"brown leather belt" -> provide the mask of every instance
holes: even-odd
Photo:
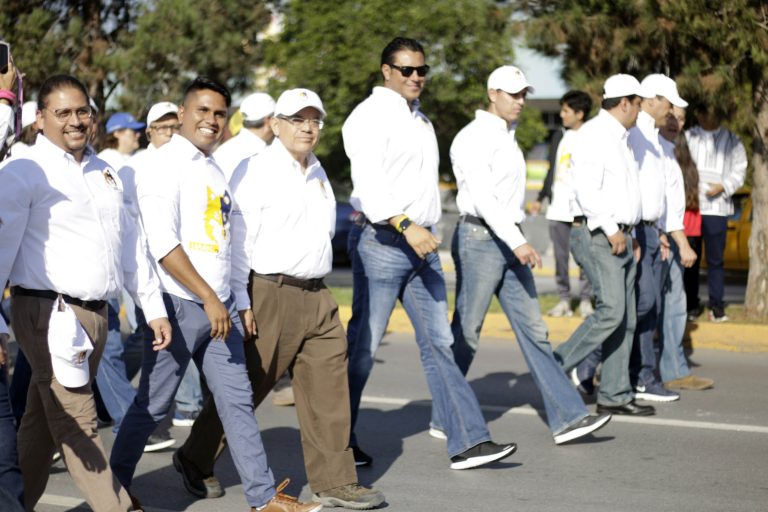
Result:
[[[308,291],[317,291],[326,287],[322,278],[304,279],[297,278],[283,274],[262,274],[252,271],[252,276],[271,281],[277,283],[279,286],[286,285],[299,288]]]

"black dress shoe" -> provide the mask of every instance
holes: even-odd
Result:
[[[206,476],[201,474],[177,449],[172,458],[174,467],[181,474],[185,488],[192,494],[202,499],[217,498],[223,495],[224,491],[218,479],[213,475]]]
[[[655,407],[648,405],[638,405],[634,400],[626,404],[612,406],[599,404],[597,406],[597,414],[605,412],[617,415],[649,416],[656,414],[655,413]]]

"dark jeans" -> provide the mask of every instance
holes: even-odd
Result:
[[[709,296],[709,307],[712,309],[717,308],[724,309],[724,276],[723,259],[725,247],[727,230],[727,217],[708,215],[702,215],[702,236],[704,244],[704,251],[707,263],[708,288]]]
[[[16,438],[16,430],[8,392],[8,376],[6,367],[0,367],[0,487],[9,493],[19,504],[23,504],[23,484],[21,475],[18,465],[18,458]]]
[[[684,284],[688,313],[693,312],[698,310],[700,306],[699,293],[699,276],[702,251],[702,236],[695,237],[687,237],[689,243],[692,249],[696,252],[697,258],[693,266],[689,268],[684,268]]]

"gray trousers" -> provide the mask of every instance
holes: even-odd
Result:
[[[149,436],[169,411],[188,364],[192,359],[203,374],[214,399],[229,444],[231,456],[242,482],[247,502],[252,508],[264,505],[275,495],[273,474],[269,468],[258,425],[255,418],[251,387],[245,363],[243,329],[233,300],[229,299],[225,304],[229,311],[232,323],[230,334],[224,342],[210,339],[211,325],[201,304],[168,294],[162,294],[172,327],[172,342],[166,350],[155,352],[148,343],[144,345],[141,379],[136,398],[126,414],[114,444],[110,460],[113,471],[123,485],[129,489],[137,465]]]
[[[555,278],[559,297],[561,301],[570,301],[570,286],[569,269],[570,247],[570,239],[571,223],[549,220],[549,231],[554,253],[555,261]],[[588,301],[592,299],[592,286],[580,265],[580,273],[579,277],[580,285],[580,299]]]

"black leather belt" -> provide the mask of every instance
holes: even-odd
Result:
[[[463,222],[468,223],[475,225],[484,227],[490,231],[493,231],[484,219],[470,214],[466,214],[459,217]]]
[[[403,235],[396,228],[389,224],[384,224],[372,223],[366,219],[367,223],[371,225],[374,229],[386,231],[399,235]],[[423,228],[431,232],[431,226]]]
[[[641,222],[642,225],[652,227],[656,227],[657,223],[657,221],[643,220]]]
[[[572,222],[572,226],[576,227],[587,226],[587,220],[585,216],[576,216]],[[627,233],[631,232],[635,225],[621,224],[616,224],[621,232]]]
[[[271,281],[277,283],[279,286],[286,285],[309,291],[317,291],[326,287],[322,278],[304,279],[297,278],[283,274],[261,274],[252,271],[252,276]]]
[[[107,304],[107,302],[103,300],[93,300],[87,301],[72,297],[66,294],[59,294],[56,292],[48,290],[37,290],[27,289],[20,286],[12,286],[11,291],[12,295],[35,297],[56,300],[61,295],[65,303],[77,306],[90,311],[97,312],[104,308]]]

